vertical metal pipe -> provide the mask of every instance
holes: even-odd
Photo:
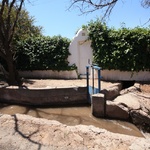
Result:
[[[101,88],[101,68],[99,68],[98,71],[98,88],[100,94]]]
[[[94,94],[94,66],[92,66],[92,89],[93,93],[91,94]]]
[[[86,66],[86,75],[87,87],[87,100],[90,101],[89,98],[89,66]]]

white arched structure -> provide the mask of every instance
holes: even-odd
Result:
[[[68,58],[69,64],[71,65],[75,64],[77,67],[78,75],[81,77],[86,75],[86,66],[90,64],[88,63],[92,63],[93,53],[91,47],[91,43],[88,39],[88,34],[86,30],[81,29],[77,32],[76,36],[75,36],[70,44],[69,50],[71,54]]]

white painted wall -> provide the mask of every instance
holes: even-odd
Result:
[[[70,44],[69,51],[71,54],[68,58],[69,65],[76,64],[77,68],[78,74],[81,75],[81,76],[86,74],[86,66],[89,65],[88,63],[90,59],[90,63],[92,63],[93,53],[90,45],[91,45],[90,41],[88,39],[88,35],[86,30],[80,29],[75,36]]]
[[[60,71],[44,70],[36,70],[34,71],[19,71],[19,75],[22,77],[27,78],[31,78],[32,80],[32,78],[36,79],[40,78],[45,79],[53,78],[64,79],[77,79],[78,77],[76,70],[68,71]]]
[[[134,81],[132,80],[137,81],[150,81],[150,71],[141,71],[137,72],[133,71],[135,72],[128,71],[112,70],[101,70],[101,72],[102,80],[111,81],[119,81],[117,80],[124,81]],[[98,72],[96,71],[94,71],[94,78],[98,78]]]

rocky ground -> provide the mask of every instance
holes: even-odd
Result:
[[[44,119],[40,119],[25,115],[16,114],[12,116],[8,115],[0,115],[0,150],[24,150],[28,149],[35,150],[71,150],[69,149],[78,150],[150,150],[150,137],[136,137],[113,133],[108,131],[104,129],[97,128],[93,126],[77,125],[79,126],[67,126],[56,121],[52,121]]]
[[[126,111],[128,113],[131,120],[136,126],[142,130],[143,130],[150,133],[150,84],[136,83],[134,85],[128,88],[121,91],[119,96],[115,99],[113,101],[115,104],[122,108],[122,110]]]

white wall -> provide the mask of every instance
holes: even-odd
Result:
[[[75,70],[69,71],[60,71],[44,70],[36,70],[34,71],[19,71],[19,75],[22,77],[27,78],[32,78],[30,79],[35,78],[40,78],[44,79],[47,78],[45,79],[49,78],[47,79],[51,78],[66,79],[77,79],[78,77],[78,76]]]
[[[78,69],[78,71],[77,69],[79,75],[85,75],[86,73],[86,66],[89,65],[88,63],[90,59],[90,63],[92,63],[93,53],[90,45],[91,45],[90,41],[88,39],[88,35],[86,30],[80,29],[75,36],[70,44],[69,51],[72,54],[68,57],[69,65],[76,64],[76,65]]]
[[[150,71],[141,71],[137,72],[133,71],[135,72],[128,71],[112,70],[101,70],[101,72],[102,80],[111,81],[119,81],[117,80],[124,81],[150,81]],[[98,73],[99,72],[95,71],[94,76],[96,78],[98,77]]]

